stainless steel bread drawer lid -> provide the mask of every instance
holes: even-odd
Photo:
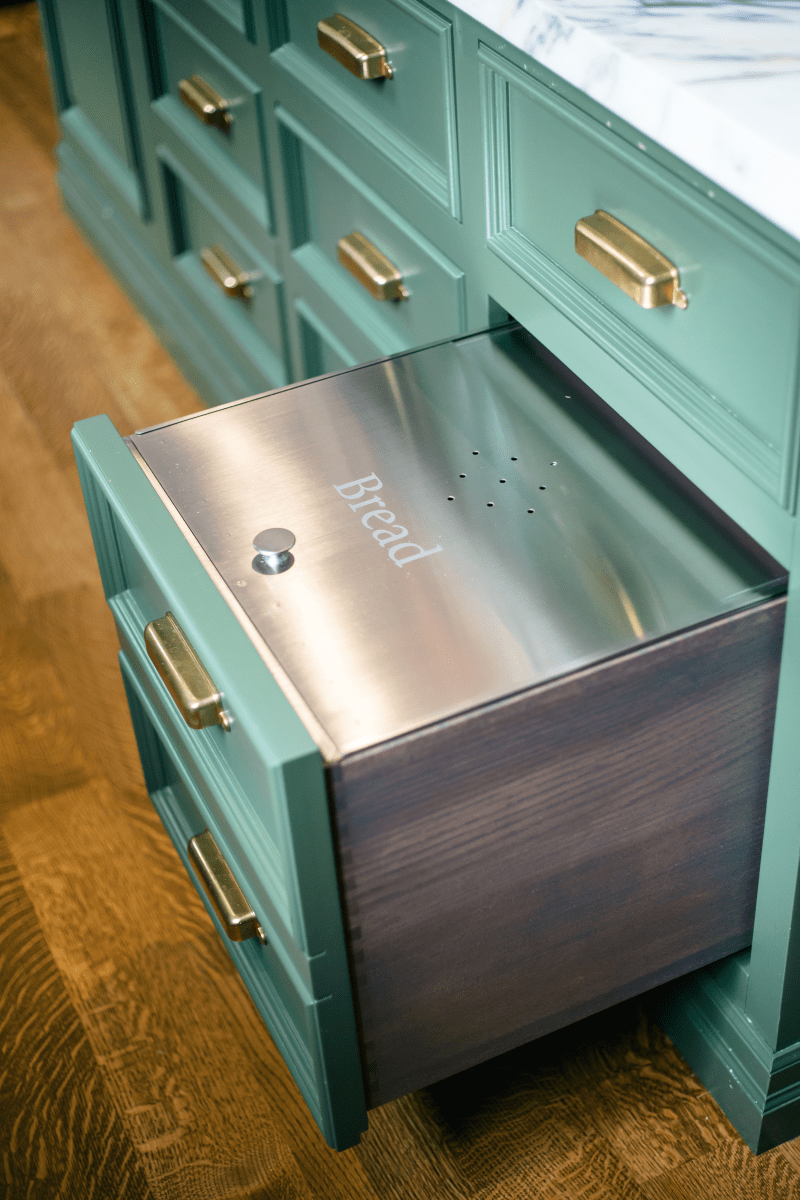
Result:
[[[443,344],[236,403],[137,433],[129,439],[340,755],[363,749],[763,599],[783,586],[778,573],[723,533],[542,362],[528,333],[506,329]],[[273,527],[288,530],[296,538],[276,573],[266,573],[253,545],[256,534]]]

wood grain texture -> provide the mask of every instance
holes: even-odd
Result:
[[[371,1103],[379,1104],[748,945],[752,925],[785,603],[781,598],[691,630],[375,749],[345,758],[331,775]]]
[[[151,859],[172,848],[154,824],[155,840],[135,836],[106,784],[95,783],[27,805],[6,818],[5,834],[66,987],[156,1197],[247,1195],[272,1186],[278,1195],[306,1200],[309,1193],[290,1147],[269,1119],[270,1103],[263,1089],[254,1086],[252,1061],[264,1055],[250,1040],[269,1041],[185,873],[152,870]],[[247,1080],[252,1084],[246,1121],[215,1120],[210,1111],[235,1111]],[[97,879],[113,865],[115,887],[98,890]],[[250,1128],[251,1120],[260,1130],[255,1144]],[[212,1066],[221,1060],[227,1065],[222,1074]]]
[[[2,686],[0,690],[0,763],[2,767],[2,789],[0,793],[0,816],[15,807],[67,786],[74,786],[89,778],[90,770],[82,751],[76,714],[69,701],[67,690],[49,657],[46,647],[29,623],[0,631],[0,662],[2,666]]]
[[[112,1196],[121,1200],[153,1200],[140,1162],[118,1112],[108,1094],[101,1068],[93,1055],[83,1027],[47,945],[33,908],[4,839],[0,834],[0,964],[3,972],[0,981],[0,1191],[7,1200],[72,1200],[72,1196],[100,1200]]]
[[[115,645],[97,583],[52,568],[39,538],[26,539],[4,511],[0,527],[0,826],[15,850],[0,836],[0,1195],[5,1200],[306,1200],[576,1200],[697,1200],[795,1200],[800,1179],[798,1142],[754,1159],[673,1049],[636,1004],[625,1004],[376,1110],[360,1146],[338,1155],[325,1145],[235,974],[142,789],[114,660]],[[19,439],[0,438],[0,476],[7,491],[28,487],[16,519],[33,530],[51,521],[62,496],[79,496],[66,437],[72,420],[107,408],[123,433],[192,409],[198,401],[60,211],[47,141],[54,126],[32,4],[0,8],[0,227],[25,241],[25,273],[17,276],[18,256],[0,263],[0,369],[4,374],[3,415],[12,398],[32,455],[26,462],[39,487],[20,481]],[[89,538],[84,524],[75,521],[74,538]],[[21,100],[9,109],[9,80]],[[89,562],[88,542],[71,546]]]
[[[82,755],[92,772],[98,772],[123,791],[141,786],[142,772],[134,737],[124,698],[124,690],[117,660],[118,644],[113,618],[105,602],[99,577],[95,575],[91,583],[70,589],[58,590],[37,599],[27,606],[27,614],[52,668],[58,673],[75,714],[74,733]]]

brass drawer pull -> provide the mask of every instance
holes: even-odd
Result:
[[[196,73],[179,81],[178,88],[179,97],[188,108],[202,121],[206,124],[214,126],[226,132],[230,129],[233,119],[226,99]]]
[[[358,78],[368,80],[382,78],[392,79],[393,71],[387,59],[385,48],[373,37],[342,14],[338,13],[331,17],[321,20],[317,27],[319,46]]]
[[[206,270],[227,296],[247,300],[252,297],[252,289],[250,285],[253,276],[241,268],[226,252],[220,245],[217,244],[201,249],[200,258]]]
[[[370,293],[376,300],[398,300],[408,298],[409,292],[403,284],[400,271],[370,242],[361,234],[355,231],[350,235],[341,239],[337,245],[338,259]]]
[[[149,623],[143,632],[147,653],[185,720],[191,728],[198,729],[218,724],[227,732],[230,728],[230,720],[223,708],[222,698],[172,613],[167,612],[165,616]]]
[[[594,214],[578,221],[575,228],[575,249],[582,257],[643,308],[648,309],[665,305],[674,305],[682,309],[688,307],[688,298],[681,289],[678,268],[643,238],[604,210],[596,210]]]
[[[241,942],[257,936],[266,944],[266,938],[257,917],[238,884],[210,831],[206,831],[190,839],[188,846],[188,854],[195,873],[229,939],[235,942]]]

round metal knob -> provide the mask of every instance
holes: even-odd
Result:
[[[253,541],[253,546],[257,553],[253,566],[262,573],[271,574],[276,574],[286,570],[293,564],[294,558],[290,552],[296,541],[295,536],[291,531],[283,528],[268,528],[257,534]]]

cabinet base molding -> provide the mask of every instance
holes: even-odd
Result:
[[[800,1135],[800,1042],[775,1052],[765,1041],[746,1014],[745,1003],[749,950],[672,983],[654,995],[654,1016],[690,1066],[754,1153],[762,1153]]]

